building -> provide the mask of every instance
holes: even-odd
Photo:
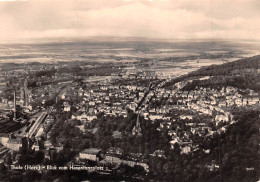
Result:
[[[164,152],[163,150],[157,150],[152,154],[150,154],[151,156],[164,157],[165,157]]]
[[[86,149],[80,152],[79,155],[79,159],[82,159],[94,161],[98,161],[100,159],[101,149],[95,148],[88,148],[90,149]]]
[[[16,139],[10,138],[7,143],[6,146],[8,148],[15,151],[19,151],[19,148],[22,147],[22,143],[21,139]]]
[[[0,143],[4,145],[6,145],[10,137],[8,133],[0,133]]]
[[[142,136],[140,135],[142,135],[141,131],[142,132],[139,120],[139,115],[138,113],[136,124],[133,128],[132,131],[132,135]]]
[[[115,147],[111,147],[107,149],[107,154],[119,156],[122,156],[123,154],[123,150],[121,148]]]

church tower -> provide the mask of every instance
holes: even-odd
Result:
[[[138,113],[136,124],[133,128],[132,131],[132,135],[142,136],[140,135],[142,135],[141,131],[143,130],[141,130],[139,118],[140,118],[140,113]]]

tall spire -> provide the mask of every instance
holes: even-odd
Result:
[[[137,124],[133,127],[132,132],[133,135],[141,136],[142,135],[141,130],[139,118],[140,118],[140,113],[138,112],[136,123]]]

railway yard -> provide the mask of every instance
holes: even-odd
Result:
[[[31,138],[29,139],[34,139],[35,136],[38,135],[39,130],[42,126],[48,115],[51,110],[52,109],[49,109],[45,110],[41,110],[29,115],[29,119],[27,120],[23,120],[23,122],[11,121],[7,119],[4,119],[0,120],[0,143],[1,141],[0,150],[0,161],[3,159],[1,159],[11,148],[13,151],[13,147],[15,144],[20,145],[21,138],[26,137]]]

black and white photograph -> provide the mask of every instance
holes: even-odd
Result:
[[[0,182],[115,182],[119,181],[152,182],[260,182],[260,0],[0,0]]]

